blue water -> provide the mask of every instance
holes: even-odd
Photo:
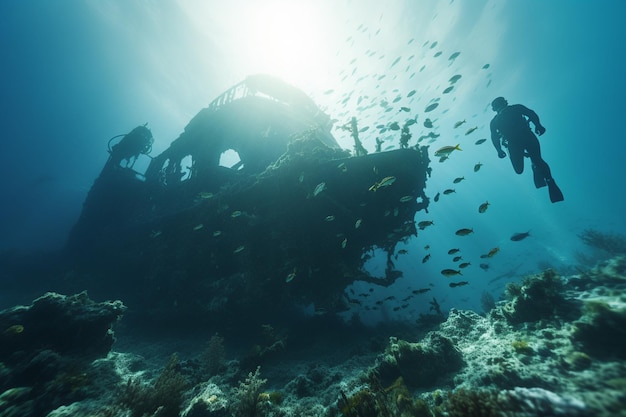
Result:
[[[449,187],[457,190],[415,217],[435,222],[406,245],[407,254],[398,256],[397,266],[406,274],[394,289],[380,291],[380,298],[406,287],[419,288],[430,284],[443,306],[477,307],[483,289],[498,295],[503,282],[488,283],[498,275],[533,273],[548,265],[568,271],[577,263],[576,252],[587,250],[576,235],[588,228],[626,234],[625,160],[626,154],[622,138],[626,66],[624,56],[626,3],[619,1],[402,1],[344,1],[260,2],[239,0],[226,2],[99,2],[3,1],[0,5],[1,98],[0,183],[0,250],[56,249],[62,247],[89,189],[107,158],[107,140],[147,121],[155,137],[154,156],[165,149],[197,112],[223,91],[253,73],[269,72],[291,82],[311,96],[340,126],[356,116],[360,127],[371,126],[362,136],[364,146],[373,152],[377,125],[417,115],[411,146],[424,131],[421,123],[430,116],[440,136],[430,149],[459,144],[462,149],[441,164],[432,156],[433,173],[425,191],[431,197]],[[507,158],[500,161],[489,141],[475,146],[476,139],[489,137],[488,126],[493,114],[488,105],[498,95],[536,110],[548,132],[540,138],[543,154],[565,196],[565,202],[551,204],[546,189],[535,190],[530,170],[516,176]],[[450,289],[439,271],[454,266],[447,251],[457,246],[471,266],[462,273],[469,286]],[[411,112],[384,112],[379,102],[403,96],[394,106],[408,106]],[[501,251],[489,261],[489,273],[479,269],[480,256],[496,246]],[[353,147],[348,132],[333,130],[343,147]],[[462,75],[451,94],[441,94],[451,76]],[[530,231],[530,237],[520,242],[509,241],[512,233]],[[475,229],[472,235],[459,238],[453,231],[465,227]],[[427,114],[424,107],[438,98],[440,106]],[[478,214],[478,206],[487,200],[490,204],[486,213]],[[398,138],[388,137],[384,146],[398,144]],[[465,137],[465,130],[476,125],[478,130]],[[452,184],[453,178],[465,176],[463,183]],[[427,252],[433,255],[427,263],[420,262]],[[375,258],[369,267],[382,270]],[[483,164],[479,172],[472,171],[478,161]],[[468,121],[456,130],[454,122]]]

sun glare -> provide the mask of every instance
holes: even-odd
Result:
[[[332,34],[326,33],[322,12],[315,1],[275,1],[273,2],[259,2],[257,7],[251,8],[247,11],[248,22],[244,40],[247,48],[247,58],[249,66],[259,72],[269,73],[277,76],[304,89],[312,88],[311,84],[320,82],[328,68],[328,57],[333,55],[329,44]]]

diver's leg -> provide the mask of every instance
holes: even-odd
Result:
[[[524,152],[522,147],[516,146],[511,146],[511,142],[509,144],[508,150],[511,162],[515,172],[518,174],[522,174],[524,169]]]
[[[551,179],[551,171],[548,164],[542,159],[541,154],[540,145],[538,140],[535,135],[531,133],[532,137],[529,137],[526,143],[526,150],[531,160],[533,170],[536,178],[540,178],[544,180]]]
[[[537,180],[539,178],[544,179],[545,183],[548,187],[550,198],[552,203],[563,201],[564,197],[560,189],[552,177],[550,167],[542,158],[538,139],[533,135],[532,139],[527,142],[527,150],[533,166],[535,181],[535,185],[539,188]]]
[[[534,183],[536,188],[541,188],[546,186],[547,185],[546,180],[543,175],[541,171],[537,168],[535,164],[533,162],[532,167]]]
[[[533,178],[536,188],[541,188],[546,186],[547,185],[546,180],[544,175],[545,169],[543,170],[537,167],[535,163],[531,161],[531,165],[533,173]]]

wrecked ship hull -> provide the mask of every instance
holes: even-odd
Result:
[[[283,140],[283,153],[261,169],[235,170],[213,165],[204,167],[201,174],[175,184],[139,180],[120,167],[102,174],[95,183],[85,204],[83,215],[74,229],[68,246],[75,255],[77,269],[89,271],[90,285],[110,296],[117,295],[130,304],[134,301],[161,311],[172,310],[196,316],[202,312],[216,320],[236,313],[241,316],[279,311],[288,305],[313,303],[319,310],[340,311],[345,307],[344,289],[354,281],[361,280],[388,286],[402,274],[394,269],[391,256],[397,243],[417,234],[414,219],[416,211],[427,208],[428,200],[423,192],[429,171],[426,149],[405,149],[355,157],[329,142],[329,132],[318,128],[293,133]],[[385,276],[371,276],[363,267],[376,247],[388,253]],[[395,178],[388,186],[372,187],[388,177]]]

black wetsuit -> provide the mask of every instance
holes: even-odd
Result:
[[[501,145],[506,143],[512,165],[516,173],[521,174],[524,169],[524,157],[528,156],[531,160],[535,185],[538,188],[548,185],[551,202],[563,201],[563,194],[552,177],[548,164],[542,159],[539,141],[529,126],[529,122],[533,123],[538,134],[542,135],[545,129],[540,123],[538,115],[530,109],[520,104],[515,105],[506,106],[493,118],[490,125],[492,142],[502,159],[506,155],[502,150]]]
[[[494,146],[499,153],[502,151],[500,140],[501,138],[506,141],[510,158],[514,169],[516,173],[521,174],[524,169],[524,156],[530,157],[537,177],[545,180],[552,178],[548,164],[542,159],[539,141],[530,128],[529,121],[537,127],[541,126],[538,115],[532,110],[520,104],[507,106],[499,112],[492,120],[490,125],[491,129],[491,138]]]

